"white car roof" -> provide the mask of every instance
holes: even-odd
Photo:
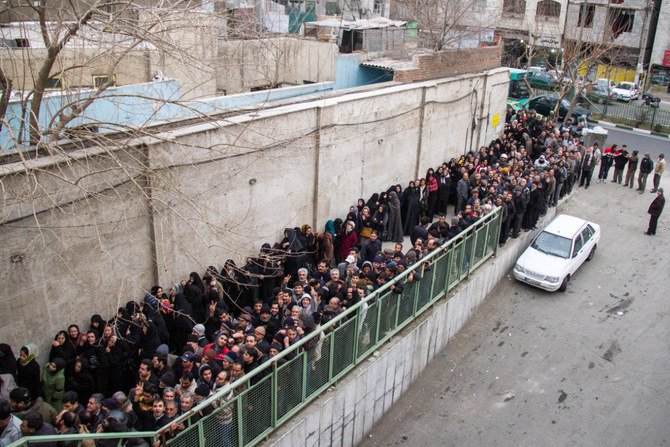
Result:
[[[583,226],[589,222],[583,219],[565,214],[561,214],[554,218],[544,230],[549,233],[569,238],[571,239]]]

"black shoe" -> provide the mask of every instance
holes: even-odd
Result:
[[[650,189],[650,193],[655,193],[656,191],[656,189],[652,189],[651,191]]]

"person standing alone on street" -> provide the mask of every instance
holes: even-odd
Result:
[[[650,214],[650,218],[649,225],[647,231],[643,234],[650,235],[655,235],[657,227],[658,220],[664,208],[665,200],[663,193],[663,188],[658,188],[657,192],[657,197],[653,200],[648,209],[648,213]]]
[[[635,174],[635,172],[637,169],[639,159],[638,158],[638,151],[634,150],[628,159],[628,167],[625,180],[624,186],[629,186],[632,190]]]
[[[654,194],[659,188],[661,176],[663,175],[665,166],[664,154],[660,154],[658,160],[654,168],[653,185],[653,189],[650,191]]]
[[[640,166],[640,171],[638,177],[638,187],[637,191],[641,194],[645,191],[646,187],[647,178],[654,168],[654,164],[650,157],[650,153],[645,153],[641,161]]]

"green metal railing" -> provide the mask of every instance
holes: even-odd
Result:
[[[500,209],[496,209],[464,231],[408,268],[406,272],[389,282],[360,302],[274,358],[213,395],[173,422],[184,428],[174,434],[168,425],[157,432],[125,434],[117,437],[140,437],[174,447],[247,447],[254,446],[303,408],[426,310],[496,252],[501,219]],[[98,438],[99,434],[48,437],[49,440],[80,440]],[[407,281],[411,272],[419,273],[420,279]],[[28,437],[14,443],[12,447],[26,445]],[[47,437],[33,438],[44,442]]]

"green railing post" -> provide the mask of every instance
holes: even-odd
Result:
[[[307,359],[307,355],[304,353],[302,353],[303,362],[302,389],[302,397],[301,402],[305,401],[307,397],[307,387],[308,367],[309,367]]]
[[[354,333],[353,342],[354,364],[358,364],[358,350],[360,335],[360,306],[356,311],[355,316]]]
[[[381,298],[383,297],[377,297],[377,310],[376,314],[377,321],[376,319],[375,335],[374,344],[376,344],[380,339],[379,337],[380,333],[381,319],[382,303]]]
[[[471,251],[467,260],[467,273],[466,277],[470,278],[469,277],[472,265],[474,260],[474,256],[476,251],[477,233],[477,230],[475,229],[469,236],[471,237],[472,241],[471,245],[470,243]],[[467,249],[467,245],[466,243],[466,247]]]
[[[203,424],[201,423],[199,424],[198,425],[198,432],[199,444],[200,446],[204,446],[205,445],[204,428]]]
[[[501,222],[500,215],[502,214],[498,213],[498,215],[495,219],[496,222],[495,229],[493,236],[494,250],[494,255],[492,256],[497,256],[498,248],[499,246],[498,241]]]
[[[272,385],[272,389],[271,391],[272,395],[271,402],[272,410],[271,419],[272,427],[277,427],[278,413],[278,377],[277,362],[273,362],[272,371],[272,379],[271,381]]]
[[[447,259],[447,268],[445,286],[445,297],[448,301],[448,293],[450,289],[451,278],[451,274],[453,259],[453,252],[454,254],[453,246],[451,246],[448,250],[446,255]]]
[[[394,321],[394,326],[393,328],[394,330],[398,327],[399,323],[400,309],[402,301],[402,293],[395,293],[396,299],[396,309]]]
[[[437,263],[439,258],[434,258],[431,262],[431,281],[429,291],[429,301],[427,302],[431,303],[434,302],[435,298],[434,290],[435,286],[436,275],[437,269]]]
[[[488,240],[489,242],[489,230],[491,225],[491,221],[488,221],[485,228],[484,249],[482,257],[482,262],[486,256],[487,259],[488,255],[489,251],[487,245]]]
[[[237,420],[238,432],[238,446],[244,446],[244,428],[243,415],[242,402],[242,398],[243,397],[239,396],[236,403]]]
[[[330,382],[332,379],[334,375],[333,376],[334,362],[334,353],[335,337],[334,332],[330,334],[329,351],[330,353],[329,358],[329,362],[328,381]],[[325,341],[328,336],[327,336],[323,338]]]
[[[420,285],[415,282],[414,281],[413,300],[413,309],[412,314],[413,318],[415,316],[418,309],[418,301]],[[424,270],[423,265],[420,267],[421,271],[421,277],[423,280],[424,274]]]

